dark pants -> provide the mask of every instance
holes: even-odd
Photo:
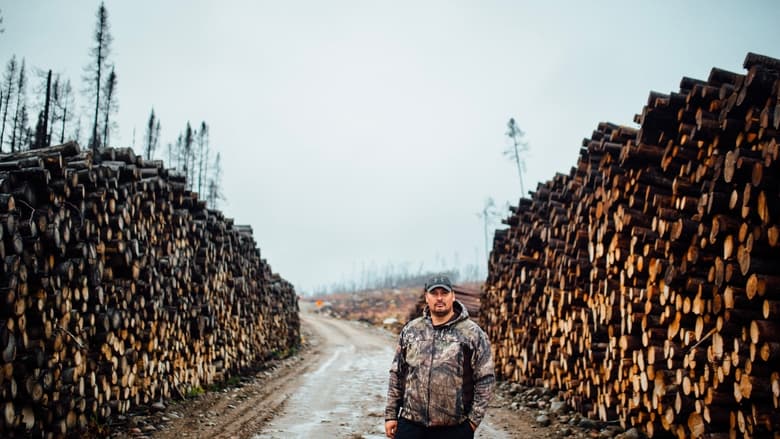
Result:
[[[400,418],[398,424],[395,439],[473,439],[474,432],[467,421],[462,424],[454,426],[432,427],[428,427]]]

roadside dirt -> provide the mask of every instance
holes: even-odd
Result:
[[[304,309],[301,314],[304,344],[300,352],[293,357],[275,362],[255,376],[244,379],[236,386],[172,404],[156,413],[127,417],[123,430],[114,437],[178,439],[185,438],[249,438],[253,439],[322,438],[375,439],[384,438],[384,410],[388,371],[396,339],[395,335],[364,323],[340,320],[316,314]],[[492,402],[487,416],[478,429],[475,437],[483,439],[521,438],[526,439],[556,437],[550,428],[538,427],[531,413],[510,408],[511,401],[506,393],[499,391]]]

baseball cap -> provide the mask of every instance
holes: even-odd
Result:
[[[425,287],[425,291],[429,292],[437,288],[442,288],[450,292],[452,291],[452,286],[450,281],[448,277],[443,275],[438,275],[431,278],[426,282]]]

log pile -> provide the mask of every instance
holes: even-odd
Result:
[[[679,91],[666,94],[652,92],[642,112],[635,117],[638,129],[603,122],[582,145],[578,162],[569,174],[558,174],[519,202],[505,222],[510,228],[495,232],[481,320],[492,341],[497,372],[504,379],[560,390],[571,405],[592,417],[641,428],[651,437],[780,437],[780,137],[780,60],[748,53],[744,63],[745,75],[714,68],[706,81],[683,77]]]
[[[98,158],[72,143],[0,157],[0,290],[0,405],[0,437],[60,437],[78,435],[90,421],[104,422],[110,415],[124,413],[132,408],[175,397],[226,378],[292,348],[299,340],[298,304],[292,285],[273,273],[255,245],[250,227],[237,225],[187,190],[184,176],[156,161],[143,160],[128,149],[105,149]]]

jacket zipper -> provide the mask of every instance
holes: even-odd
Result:
[[[431,386],[432,372],[433,370],[436,346],[436,340],[437,330],[434,328],[432,328],[433,333],[433,337],[431,353],[431,357],[429,371],[428,389],[427,408],[426,407],[427,412],[426,414],[427,424],[430,425],[431,423],[430,412],[431,390],[432,384]]]

